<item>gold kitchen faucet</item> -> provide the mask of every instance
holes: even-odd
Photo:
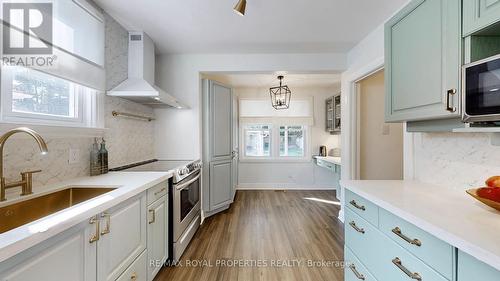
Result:
[[[46,143],[40,134],[28,128],[24,127],[19,127],[8,131],[0,137],[0,201],[6,201],[5,191],[6,189],[20,186],[22,190],[21,196],[32,194],[32,186],[33,174],[42,171],[38,170],[31,171],[21,172],[21,180],[16,182],[6,183],[6,180],[3,174],[3,151],[5,143],[11,136],[17,133],[25,133],[33,137],[37,143],[39,147],[42,154],[48,154],[48,149]]]

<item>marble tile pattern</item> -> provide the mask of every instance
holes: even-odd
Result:
[[[45,138],[49,149],[49,154],[44,156],[39,155],[37,144],[31,139],[15,137],[7,142],[4,150],[5,176],[10,181],[19,179],[19,172],[30,170],[40,169],[44,171],[34,175],[34,186],[56,183],[56,182],[89,175],[90,150],[93,142],[93,138]],[[111,113],[113,110],[148,116],[154,116],[153,109],[121,98],[105,96],[105,117],[104,124],[107,129],[104,136],[109,154],[109,166],[113,167],[154,158],[154,122],[150,122],[120,117],[113,117]],[[105,46],[106,60],[107,89],[111,89],[127,78],[128,56],[128,32],[109,15],[105,14],[106,32],[106,42]],[[80,158],[77,164],[69,164],[69,148],[79,149]]]
[[[484,182],[489,176],[496,175],[500,175],[500,147],[491,145],[489,135],[482,133],[420,133],[414,135],[415,175],[416,179],[428,183],[449,186],[461,189],[484,186]]]

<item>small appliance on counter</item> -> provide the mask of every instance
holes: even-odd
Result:
[[[319,151],[319,156],[326,157],[327,155],[327,147],[325,146],[320,146]]]

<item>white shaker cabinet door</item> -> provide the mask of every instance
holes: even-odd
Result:
[[[5,281],[28,281],[39,280],[62,281],[96,281],[96,242],[89,239],[95,234],[96,228],[96,222],[86,221],[22,253],[0,264],[0,280]]]
[[[160,270],[167,259],[168,239],[168,229],[167,214],[168,210],[167,205],[168,201],[165,196],[149,206],[148,211],[148,238],[147,242],[148,254],[148,280],[152,280]]]
[[[146,225],[147,221],[146,214],[146,197],[143,193],[141,196],[136,196],[101,214],[101,236],[98,242],[97,253],[97,281],[115,281],[134,261],[146,248]]]

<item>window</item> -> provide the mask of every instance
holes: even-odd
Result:
[[[271,153],[271,126],[267,125],[247,125],[244,129],[245,146],[244,155],[247,157],[270,157]]]
[[[280,136],[280,148],[279,157],[304,157],[304,126],[280,126],[279,132]]]
[[[29,68],[4,66],[2,69],[2,89],[1,93],[2,115],[2,121],[51,125],[89,126],[91,106],[95,99],[97,91],[80,85],[70,81],[35,70]]]
[[[299,160],[301,161],[310,159],[307,157],[308,150],[306,145],[308,136],[307,131],[308,126],[304,125],[290,125],[268,124],[243,124],[241,131],[242,160],[263,160],[282,161]]]

